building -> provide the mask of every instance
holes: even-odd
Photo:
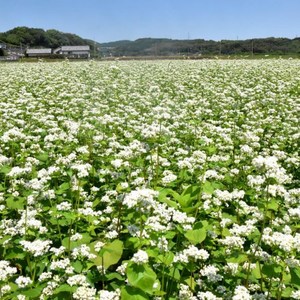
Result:
[[[89,58],[90,56],[90,46],[88,45],[85,45],[81,46],[62,46],[58,48],[53,51],[54,54],[58,54],[63,55],[70,58]]]
[[[30,49],[27,49],[25,53],[26,53],[26,56],[31,57],[42,57],[51,56],[52,52],[52,49],[50,48],[34,49],[32,48],[33,49],[28,48]]]

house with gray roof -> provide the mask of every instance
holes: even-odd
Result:
[[[41,57],[50,56],[52,53],[52,49],[50,48],[43,48],[37,49],[33,48],[30,48],[26,49],[26,53],[25,51],[26,56],[31,57]]]
[[[58,54],[63,55],[70,58],[89,58],[90,56],[90,46],[88,45],[83,45],[79,46],[62,46],[58,48],[53,51],[54,54]]]

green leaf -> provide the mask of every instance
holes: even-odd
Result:
[[[48,153],[45,152],[40,154],[37,156],[37,159],[43,162],[46,162],[47,161],[49,157]]]
[[[285,298],[291,298],[291,295],[294,290],[294,289],[291,288],[291,287],[288,287],[284,288],[281,296]]]
[[[128,286],[121,288],[121,299],[124,300],[145,300],[149,299],[148,295],[141,290],[133,287]]]
[[[261,274],[259,264],[257,261],[256,266],[252,271],[252,276],[253,274],[254,278],[259,279],[261,278]]]
[[[62,284],[57,288],[55,289],[55,293],[66,292],[72,292],[76,291],[77,287],[75,286],[73,286],[73,287],[67,284]]]
[[[270,277],[278,277],[276,278],[280,277],[280,275],[282,271],[281,267],[279,266],[271,265],[267,265],[267,264],[262,267],[262,273],[267,276]]]
[[[12,209],[17,209],[15,210],[24,209],[25,205],[25,199],[21,197],[13,198],[15,197],[8,197],[6,200],[6,202],[7,208]]]
[[[291,279],[291,284],[293,284],[299,286],[300,286],[300,268],[292,268],[290,269]]]
[[[38,287],[27,290],[22,291],[22,294],[31,298],[31,299],[34,298],[38,297],[41,293],[43,289],[46,285],[45,285]]]
[[[11,171],[12,167],[4,165],[4,167],[3,165],[0,169],[0,173],[2,173],[6,175],[7,174]]]
[[[207,194],[213,194],[213,192],[217,189],[219,189],[223,187],[223,185],[222,184],[217,182],[213,182],[205,181],[202,186],[202,191]]]
[[[187,231],[184,236],[193,244],[195,245],[200,243],[204,241],[206,237],[206,229],[204,228],[199,228],[201,229],[197,229],[189,230]]]
[[[149,294],[153,294],[153,284],[155,283],[156,277],[156,273],[147,265],[138,265],[134,263],[128,265],[126,272],[129,283],[133,286],[136,287]]]
[[[202,186],[202,191],[207,194],[213,194],[214,190],[214,188],[210,182],[207,181],[206,180]]]
[[[170,267],[172,268],[166,268],[164,274],[165,274],[169,277],[178,281],[180,280],[181,276],[179,271],[178,268]]]
[[[271,200],[268,204],[268,209],[275,211],[277,211],[279,207],[278,201],[275,200],[277,199],[271,199]]]
[[[75,262],[71,262],[73,263],[71,264],[74,269],[77,273],[81,273],[83,269],[83,265],[81,261],[77,260]]]
[[[106,280],[110,281],[114,279],[120,280],[124,280],[124,278],[119,273],[113,272],[115,273],[110,273],[106,275],[105,276]]]
[[[192,291],[194,291],[196,286],[196,285],[195,281],[193,277],[189,277],[191,278],[187,278],[185,281],[185,283],[189,286]]]
[[[5,256],[6,259],[24,259],[26,256],[26,254],[22,249],[14,247],[14,248],[9,249],[7,250],[7,254]]]
[[[159,261],[163,263],[163,264],[168,266],[171,265],[174,259],[174,254],[171,252],[167,252],[167,253],[160,255],[157,257]]]
[[[103,246],[99,254],[97,254],[97,258],[92,261],[98,266],[102,266],[106,269],[115,264],[121,259],[123,252],[123,242],[119,240],[114,240],[114,241],[110,243]],[[91,250],[93,247],[93,245],[97,242],[95,242],[91,244]]]
[[[233,263],[242,263],[246,261],[247,261],[248,258],[247,255],[238,253],[238,254],[232,257],[230,257],[226,258],[226,262]]]
[[[70,189],[70,184],[68,182],[64,182],[64,183],[59,186],[59,188],[54,192],[58,195],[60,195],[64,193],[68,190]]]
[[[172,196],[174,198],[180,196],[176,192],[170,189],[164,188],[160,188],[158,189],[159,193],[158,198],[159,201],[167,204],[171,207],[176,208],[178,207],[177,203],[174,201],[170,200],[168,196]]]

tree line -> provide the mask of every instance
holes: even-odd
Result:
[[[214,55],[235,55],[264,54],[287,55],[295,55],[300,56],[300,38],[289,39],[287,38],[273,38],[275,37],[243,40],[223,40],[219,41],[199,39],[187,40],[181,40],[149,38],[143,38],[132,41],[126,40],[100,44],[94,41],[88,39],[84,39],[75,34],[69,33],[64,33],[54,29],[46,30],[37,28],[17,27],[6,32],[0,33],[0,42],[22,47],[56,48],[63,45],[88,45],[93,49],[100,50],[101,56],[111,56],[115,57],[128,56],[175,56],[182,55],[191,56]],[[4,51],[0,49],[0,55],[3,55]]]
[[[101,47],[103,55],[120,56],[142,56],[146,55],[159,56],[186,55],[200,55],[235,55],[246,54],[250,55],[257,54],[270,54],[281,55],[292,54],[300,55],[300,38],[291,39],[285,38],[276,38],[272,37],[270,38],[253,39],[243,40],[227,40],[217,41],[200,39],[190,40],[155,39],[151,38],[145,38],[134,41],[124,41],[102,44]]]
[[[28,47],[51,48],[56,48],[63,45],[91,45],[93,44],[90,40],[84,39],[79,36],[75,34],[69,33],[64,33],[54,29],[46,30],[35,28],[21,27],[17,27],[6,32],[0,33],[0,41],[8,44],[23,47]]]

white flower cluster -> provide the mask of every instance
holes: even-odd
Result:
[[[234,296],[233,294],[232,300],[242,300],[240,299],[247,300],[251,300],[252,298],[249,291],[248,291],[246,287],[242,286],[237,286],[234,291]]]
[[[23,276],[19,276],[15,281],[15,282],[18,286],[20,288],[24,288],[29,285],[33,283],[33,282],[29,277]]]
[[[73,297],[74,299],[83,300],[96,300],[96,292],[97,292],[96,288],[94,288],[86,286],[81,286],[77,288],[76,292],[73,293]]]
[[[158,196],[158,192],[155,191],[150,189],[144,188],[145,189],[141,189],[135,190],[126,195],[123,201],[124,206],[125,204],[128,208],[132,208],[135,207],[140,209],[145,212],[149,211],[150,209],[154,207],[156,200],[154,199]]]
[[[280,249],[288,253],[294,250],[298,252],[300,252],[300,236],[299,232],[294,235],[291,234],[291,232],[290,228],[285,227],[285,233],[274,231],[270,228],[265,228],[265,229],[262,236],[262,241],[266,244],[273,247],[276,246]]]
[[[142,250],[138,250],[138,252],[136,252],[133,256],[131,260],[132,261],[137,264],[143,264],[148,262],[149,258],[147,252],[146,252]]]
[[[113,291],[101,290],[100,289],[99,294],[100,300],[119,300],[121,296],[121,293],[119,289],[116,289],[116,290],[112,292]]]
[[[9,262],[5,260],[1,260],[0,263],[0,281],[6,281],[8,278],[9,277],[18,272],[16,267],[11,267]]]
[[[28,251],[30,253],[35,257],[41,256],[49,252],[50,246],[52,243],[52,241],[50,240],[41,240],[37,239],[39,240],[35,240],[32,242],[23,240],[19,243],[23,246],[24,250]]]
[[[74,259],[80,258],[81,259],[86,258],[91,259],[95,259],[96,257],[96,255],[91,253],[91,251],[90,247],[85,244],[83,244],[78,247],[77,247],[72,250],[72,254],[71,254]]]
[[[203,276],[207,277],[208,282],[217,282],[222,280],[223,278],[223,276],[219,274],[218,273],[219,269],[216,267],[212,265],[206,265],[208,266],[204,266],[200,271],[201,276]]]
[[[198,249],[196,246],[192,245],[180,252],[175,255],[174,260],[175,263],[178,262],[188,263],[189,261],[200,260],[204,261],[208,259],[209,258],[209,254],[206,250],[202,249]]]
[[[162,185],[165,186],[166,186],[177,179],[177,177],[173,172],[169,170],[165,170],[163,173],[163,176],[161,180],[162,180]]]
[[[262,156],[258,156],[252,160],[252,162],[253,166],[259,170],[262,170],[266,173],[264,174],[266,178],[272,178],[276,180],[279,184],[289,183],[291,180],[290,176],[286,175],[286,170],[279,165],[278,162],[278,158],[274,156],[270,156],[264,157]]]

